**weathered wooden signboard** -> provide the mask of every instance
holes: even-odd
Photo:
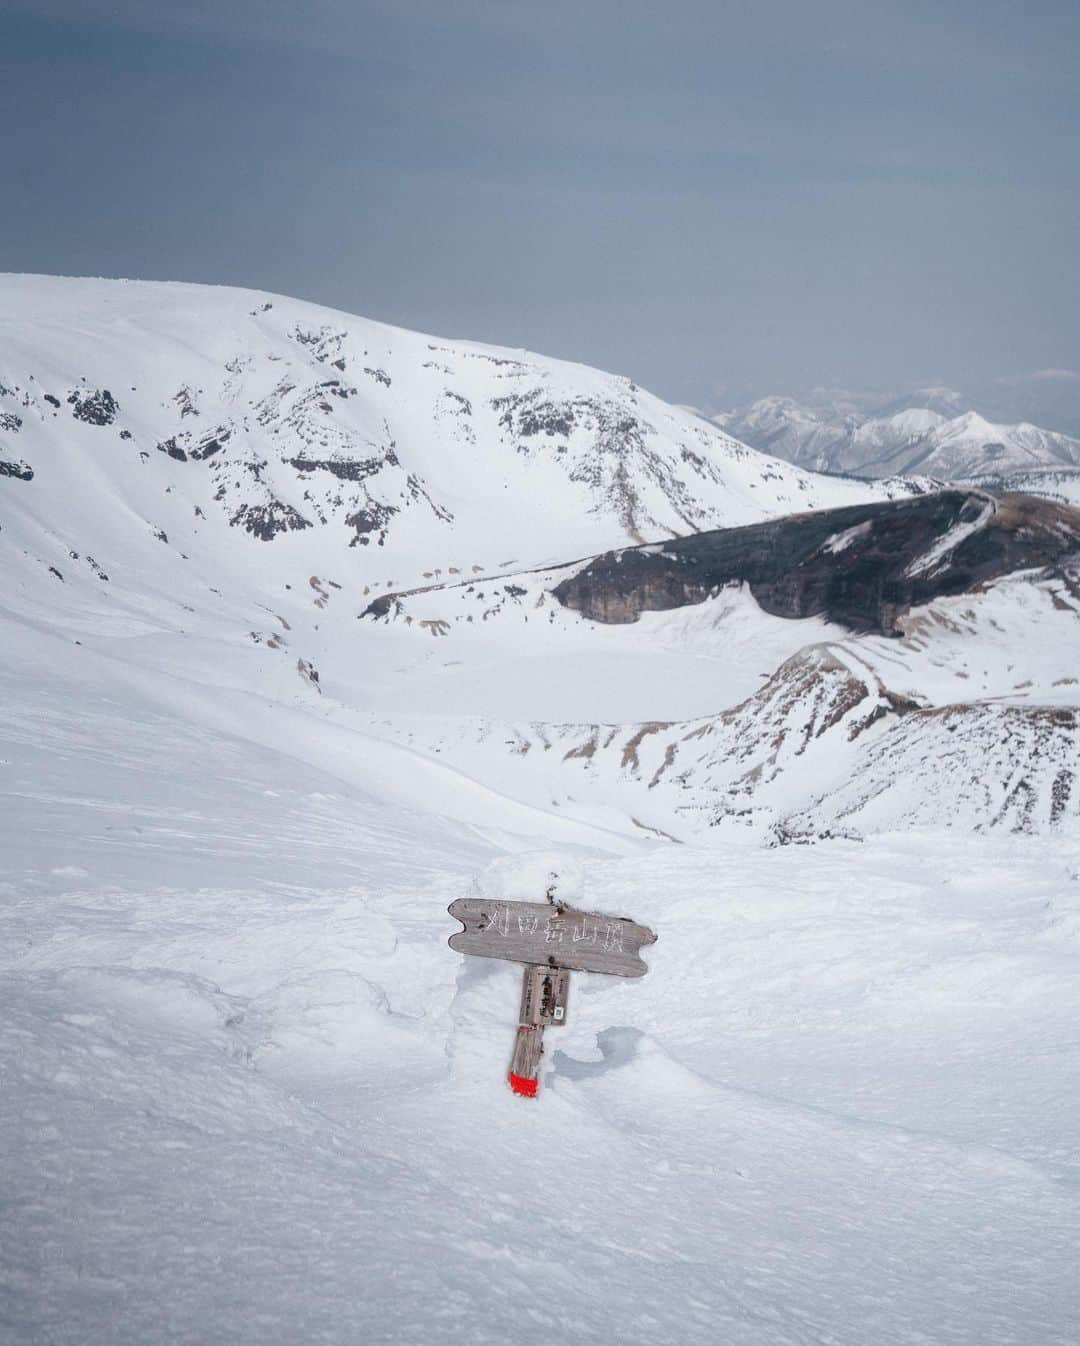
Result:
[[[649,969],[639,956],[641,949],[657,941],[653,931],[626,918],[580,911],[554,902],[499,901],[486,898],[465,898],[453,902],[448,910],[465,928],[448,938],[450,947],[459,952],[525,964],[518,1030],[509,1078],[512,1089],[523,1096],[536,1096],[544,1028],[565,1024],[571,969],[627,977],[642,977]]]

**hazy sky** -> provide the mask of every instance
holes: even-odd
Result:
[[[1055,369],[1058,391],[1080,367],[1080,0],[866,2],[557,0],[215,0],[0,0],[0,97],[3,149],[0,269],[232,282],[294,294],[411,327],[538,349],[624,372],[669,398],[711,404],[821,383],[889,387],[940,379],[968,389]]]

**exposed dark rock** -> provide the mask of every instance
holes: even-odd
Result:
[[[298,511],[282,501],[273,500],[265,505],[242,505],[230,519],[230,525],[244,527],[246,531],[263,541],[271,541],[279,532],[303,530],[312,526]]]
[[[549,437],[570,435],[575,426],[575,410],[596,410],[587,398],[558,403],[544,397],[538,388],[525,393],[513,394],[494,399],[491,406],[500,413],[500,424],[512,432],[526,439],[542,433]]]
[[[345,521],[347,525],[355,529],[355,535],[349,545],[368,545],[371,534],[380,533],[379,542],[381,546],[385,539],[385,529],[390,520],[398,511],[395,507],[372,501],[364,508],[358,510],[346,517]]]
[[[482,352],[464,351],[459,353],[462,358],[482,361],[495,366],[507,367],[515,369],[524,369],[528,367],[522,362],[514,359],[493,356]],[[447,350],[450,348],[429,346],[429,350]]]
[[[101,426],[112,424],[119,410],[116,400],[108,390],[92,390],[78,389],[69,394],[67,401],[72,407],[72,414],[77,419],[90,424]]]
[[[55,408],[59,409],[60,405],[61,405],[59,399],[50,394],[44,394],[44,400],[49,403]]]
[[[340,358],[342,346],[347,336],[346,332],[325,326],[316,331],[301,329],[298,324],[291,334],[293,339],[303,346],[311,347],[314,358],[320,363],[333,363]]]
[[[180,411],[181,420],[190,415],[198,416],[199,412],[195,399],[195,394],[189,386],[185,385],[176,393],[173,399]]]
[[[445,522],[451,522],[454,517],[452,512],[445,507],[435,503],[430,497],[419,479],[415,475],[410,473],[406,479],[406,488],[411,499],[415,501],[424,500],[430,507],[435,516]]]
[[[297,670],[301,677],[305,680],[317,690],[321,692],[319,672],[311,662],[300,657],[297,662]]]
[[[0,412],[0,430],[10,433],[17,433],[20,429],[23,423],[21,417],[14,413],[4,412]]]
[[[187,461],[188,456],[186,451],[178,444],[176,437],[171,438],[158,444],[157,448],[159,452],[163,452],[172,458],[178,461]]]
[[[23,462],[13,462],[0,460],[0,477],[9,477],[24,481],[32,481],[34,474],[33,469],[27,464]]]
[[[593,620],[609,623],[634,622],[642,612],[700,603],[726,585],[746,583],[765,612],[789,618],[823,615],[851,629],[896,634],[896,619],[909,608],[943,596],[960,593],[1012,571],[1053,565],[1080,548],[1080,510],[1035,497],[949,490],[909,499],[800,514],[750,526],[707,532],[659,544],[605,553],[553,590],[561,603]]]
[[[377,457],[365,459],[318,459],[300,455],[286,460],[294,469],[300,472],[325,471],[343,480],[361,481],[378,473],[386,463],[386,457]]]
[[[797,830],[782,822],[772,826],[765,844],[770,849],[792,845],[813,845],[821,841],[840,840],[862,842],[866,839],[859,832],[827,828]]]
[[[190,458],[197,460],[205,460],[222,450],[231,437],[233,431],[227,426],[222,426],[203,436],[190,451]]]
[[[376,598],[359,615],[361,619],[368,617],[379,619],[388,616],[394,603],[400,596],[396,594],[388,594]]]

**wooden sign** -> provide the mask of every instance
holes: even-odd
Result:
[[[448,910],[465,928],[449,938],[449,946],[458,952],[534,965],[631,977],[643,976],[649,969],[639,956],[639,949],[656,941],[654,932],[628,919],[584,912],[544,902],[493,901],[485,898],[464,898],[453,902]]]
[[[468,898],[455,901],[448,910],[465,928],[448,939],[449,946],[459,952],[526,964],[515,1044],[508,1080],[514,1093],[531,1098],[538,1094],[544,1028],[562,1026],[566,1020],[571,969],[627,977],[642,977],[649,969],[639,956],[640,949],[657,941],[653,931],[628,919],[584,912],[549,901],[537,903]]]

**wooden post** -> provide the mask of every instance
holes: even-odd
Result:
[[[543,1032],[545,1027],[565,1024],[570,977],[569,970],[538,965],[524,967],[523,984],[518,1027],[509,1075],[512,1091],[524,1097],[536,1097],[539,1085],[538,1074],[543,1048]]]

